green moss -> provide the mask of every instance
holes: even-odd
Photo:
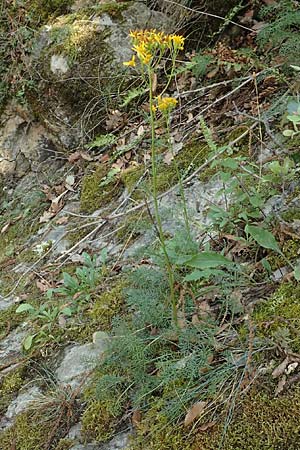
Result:
[[[34,421],[32,416],[26,413],[18,416],[17,417],[14,425],[0,434],[0,448],[3,450],[10,450],[13,448],[20,450],[40,450],[45,447],[46,443],[47,443],[49,430],[48,426],[37,420],[37,417]]]
[[[127,284],[125,280],[121,280],[117,285],[113,287],[108,291],[103,293],[97,297],[93,306],[89,314],[92,319],[97,325],[98,329],[105,330],[110,329],[113,317],[120,313],[122,309],[124,303],[123,292]]]
[[[176,165],[176,163],[181,176],[185,177],[194,170],[206,161],[207,158],[210,151],[207,145],[203,145],[203,143],[197,143],[193,142],[186,145],[169,165],[163,161],[163,152],[158,156],[157,181],[157,188],[158,192],[163,192],[167,190],[178,183],[178,179]],[[121,179],[130,193],[143,174],[145,170],[144,166],[139,166],[137,167],[126,171],[121,175]],[[144,198],[146,194],[151,193],[152,189],[151,178],[142,182],[138,188],[134,192],[132,196],[136,200]]]
[[[177,450],[181,449],[188,450],[192,450],[192,445],[193,439],[188,434],[187,430],[183,428],[183,426],[178,424],[174,425],[169,423],[165,415],[162,414],[160,410],[161,406],[161,401],[157,400],[153,407],[144,414],[142,414],[142,421],[137,425],[136,434],[129,446],[128,450],[143,450],[147,447],[147,450]]]
[[[300,424],[298,419],[300,403],[300,386],[277,398],[274,398],[275,385],[267,387],[255,388],[243,398],[236,410],[233,419],[225,430],[225,424],[220,422],[215,424],[206,431],[198,431],[201,424],[193,431],[179,424],[171,425],[159,410],[159,399],[156,407],[144,414],[141,422],[137,428],[135,437],[129,448],[131,450],[170,450],[184,449],[189,450],[276,450],[298,450],[300,445]],[[204,423],[209,419],[205,418]]]
[[[98,5],[96,5],[93,7],[88,9],[92,10],[98,14],[102,14],[104,13],[108,14],[114,18],[122,19],[122,12],[126,10],[133,2],[129,1],[118,3],[114,2],[110,2]]]
[[[105,186],[100,186],[101,180],[102,182],[107,173],[107,168],[101,165],[97,167],[94,173],[90,175],[85,175],[83,179],[82,184],[80,200],[81,210],[87,212],[93,212],[107,204],[120,193],[120,188],[121,186],[119,182],[114,180]]]
[[[120,222],[121,228],[117,231],[116,235],[119,240],[123,242],[132,242],[145,231],[151,229],[152,224],[147,213],[143,211],[126,216],[124,220]]]
[[[283,283],[279,288],[264,304],[257,308],[254,314],[254,319],[257,325],[258,330],[261,335],[279,342],[281,346],[290,348],[297,353],[300,349],[300,335],[299,331],[300,321],[300,284],[289,282],[287,283]]]
[[[286,211],[287,212],[282,213],[282,218],[287,222],[291,222],[295,220],[300,220],[300,208],[294,207],[291,208]]]
[[[35,0],[30,3],[30,10],[29,12],[32,26],[38,26],[46,22],[49,17],[56,17],[63,14],[67,13],[69,9],[73,2],[72,0]]]
[[[284,242],[281,249],[283,254],[290,262],[294,262],[296,260],[300,257],[300,239],[298,240],[289,239]],[[268,256],[268,261],[272,269],[275,270],[279,268],[287,265],[287,261],[280,255],[273,252],[273,253]]]
[[[110,439],[113,435],[116,429],[119,420],[120,410],[116,405],[115,401],[104,401],[90,400],[86,409],[82,417],[82,429],[88,440],[94,439],[98,442],[104,442]]]
[[[274,392],[261,391],[253,391],[243,400],[241,408],[237,412],[233,421],[226,430],[224,442],[222,445],[222,450],[284,450],[297,450],[300,445],[300,424],[298,418],[300,403],[300,390],[298,386],[294,391],[278,398],[274,398]],[[220,426],[214,430],[210,430],[205,433],[199,433],[198,438],[195,443],[195,450],[214,450],[218,448],[221,443],[221,438],[224,428]]]
[[[67,450],[71,449],[74,445],[75,443],[73,439],[61,439],[58,444],[55,448],[55,450]]]
[[[11,372],[2,379],[0,386],[0,414],[4,413],[12,400],[19,390],[25,383],[24,375],[24,371],[23,367],[18,369]]]
[[[23,321],[24,317],[15,313],[16,309],[16,308],[15,304],[7,309],[2,311],[0,311],[0,339],[2,339],[18,325]],[[10,284],[10,288],[12,287]]]

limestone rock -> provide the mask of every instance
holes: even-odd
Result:
[[[77,345],[72,347],[68,347],[65,351],[63,359],[56,371],[56,374],[58,381],[64,384],[70,384],[73,388],[80,383],[93,367],[94,367],[98,360],[106,349],[109,337],[106,333],[102,333],[102,337],[100,340],[99,335],[95,343],[90,343],[82,345]]]
[[[168,28],[168,18],[160,12],[150,10],[144,3],[139,1],[125,2],[102,2],[96,7],[94,2],[81,0],[75,2],[72,9],[76,12],[71,15],[62,16],[43,27],[35,43],[31,62],[36,76],[34,92],[28,94],[28,100],[33,110],[41,119],[43,123],[53,134],[61,145],[68,149],[77,148],[78,144],[90,139],[94,133],[105,131],[105,118],[108,110],[117,108],[120,102],[119,93],[126,90],[134,73],[123,66],[123,62],[130,59],[132,55],[131,42],[128,36],[130,29],[146,28]]]

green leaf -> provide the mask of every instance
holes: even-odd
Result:
[[[185,265],[196,268],[203,269],[217,267],[227,265],[231,265],[234,263],[222,255],[218,253],[214,252],[203,252],[196,255],[191,259],[185,262]]]
[[[272,273],[272,269],[270,264],[269,261],[265,258],[261,260],[262,265],[266,271],[270,274]]]
[[[67,316],[72,316],[73,313],[72,312],[71,308],[67,307],[66,307],[62,309],[61,313]]]
[[[297,281],[300,281],[300,264],[298,264],[294,269],[294,276]]]
[[[121,106],[121,107],[125,107],[129,104],[135,99],[146,93],[148,90],[148,88],[138,87],[140,88],[134,88],[128,91]]]
[[[28,351],[32,346],[34,337],[36,336],[34,335],[28,335],[25,339],[23,343],[23,346],[26,351]]]
[[[286,137],[290,137],[294,136],[295,132],[292,130],[286,129],[288,130],[284,130],[282,134]]]
[[[107,134],[98,136],[96,139],[85,146],[87,149],[91,149],[95,147],[103,147],[109,145],[113,145],[116,141],[117,140],[116,136],[110,133]]]
[[[206,269],[204,270],[195,270],[189,274],[184,277],[184,281],[197,281],[201,279],[206,279],[206,280],[210,278],[210,276],[215,275],[213,276],[222,275],[220,276],[224,275],[224,272],[221,270],[210,269]]]
[[[19,305],[20,306],[16,309],[16,313],[31,312],[35,311],[35,309],[32,305],[26,303]]]
[[[252,237],[261,247],[273,250],[280,253],[281,251],[275,238],[271,232],[260,227],[251,225],[246,225],[245,230],[246,233],[251,235]]]

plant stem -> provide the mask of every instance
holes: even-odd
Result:
[[[182,202],[185,225],[189,240],[191,240],[191,233],[188,214],[187,208],[187,204],[184,191],[181,174],[180,174],[178,165],[174,155],[173,150],[171,143],[170,126],[170,115],[169,112],[166,116],[166,120],[167,136],[168,147],[172,154],[173,158],[174,165],[178,181],[179,190]]]
[[[149,97],[150,113],[151,135],[151,154],[152,176],[152,189],[154,208],[155,217],[159,236],[158,236],[165,259],[166,266],[168,275],[169,286],[170,290],[170,298],[172,306],[172,311],[173,319],[176,326],[178,322],[177,317],[177,310],[175,294],[174,281],[174,274],[173,270],[167,251],[165,242],[165,238],[163,232],[161,219],[159,211],[158,199],[157,180],[157,170],[155,138],[155,118],[153,108],[154,104],[153,103],[152,80],[152,74],[153,76],[150,65],[148,69],[149,85]]]

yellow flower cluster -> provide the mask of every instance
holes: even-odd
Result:
[[[153,106],[153,111],[155,112],[157,109],[163,113],[168,113],[173,109],[175,108],[178,102],[175,98],[169,97],[164,97],[158,96],[157,99],[157,107]]]
[[[153,29],[151,30],[141,30],[131,31],[129,34],[133,42],[133,48],[142,64],[149,65],[152,59],[157,53],[157,51],[164,51],[168,49],[171,51],[176,52],[184,49],[184,37],[179,35],[171,34],[167,34],[163,32]],[[135,60],[135,55],[130,61],[124,63],[125,66],[130,66],[134,67],[136,63]]]

